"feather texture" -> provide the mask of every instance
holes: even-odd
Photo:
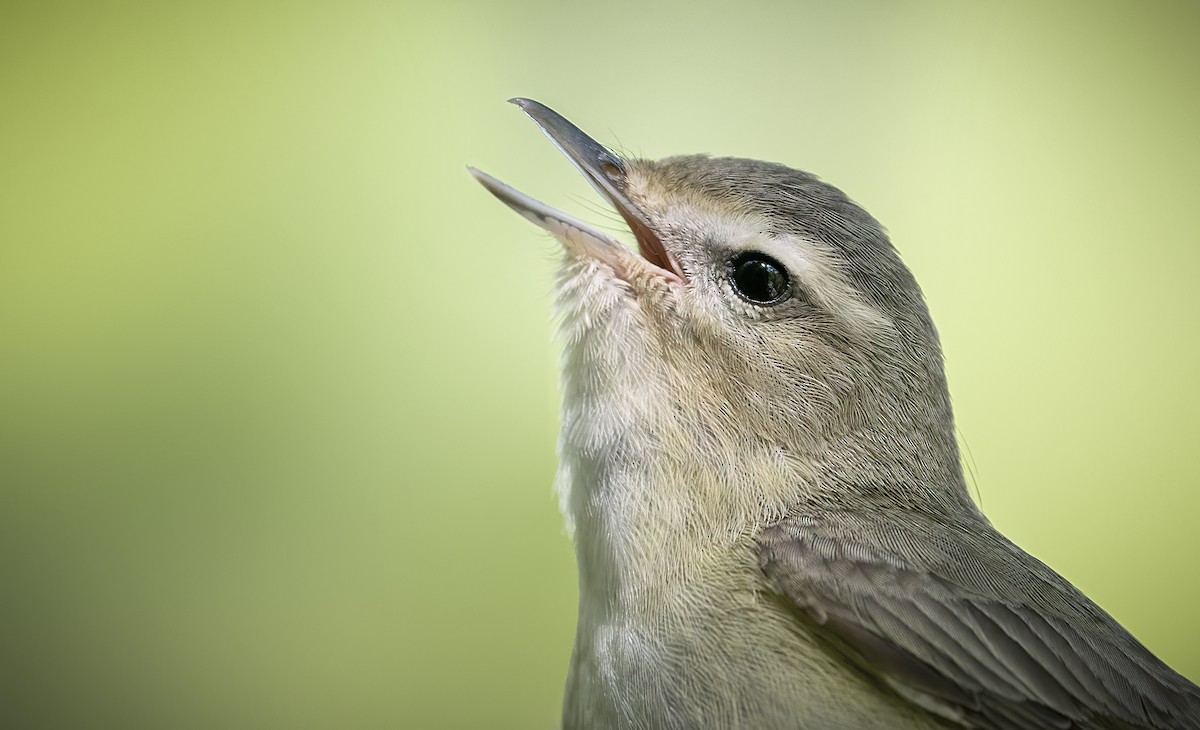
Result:
[[[900,695],[962,726],[992,730],[1138,729],[1177,730],[1200,727],[1200,691],[1156,658],[1112,618],[1052,570],[1015,546],[980,518],[953,519],[918,513],[832,511],[795,516],[765,530],[760,537],[760,565],[773,586],[817,625],[836,647]]]

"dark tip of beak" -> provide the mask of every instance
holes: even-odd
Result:
[[[519,97],[508,100],[527,114],[555,144],[606,197],[611,194],[604,182],[611,184],[622,184],[625,171],[625,163],[621,158],[593,139],[568,120],[553,110],[537,101]]]

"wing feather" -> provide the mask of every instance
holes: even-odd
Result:
[[[760,538],[760,563],[773,588],[808,615],[848,656],[908,700],[966,727],[1002,730],[1133,729],[1177,730],[1200,728],[1200,689],[1167,667],[1103,611],[1057,574],[1012,544],[980,518],[946,522],[921,513],[858,513],[846,511],[797,516],[765,530]]]

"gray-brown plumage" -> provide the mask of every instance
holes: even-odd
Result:
[[[561,240],[566,252],[558,292],[564,346],[564,415],[558,484],[569,526],[573,527],[580,572],[580,615],[562,720],[567,728],[983,728],[993,730],[1069,728],[1200,728],[1200,690],[1166,666],[1071,584],[997,533],[969,499],[962,475],[938,340],[919,289],[878,223],[838,190],[803,172],[764,162],[696,156],[653,161],[620,159],[536,101],[516,100],[629,222],[641,253],[474,170],[489,191]]]

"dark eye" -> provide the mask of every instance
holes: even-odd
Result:
[[[762,253],[750,251],[737,254],[730,259],[727,265],[731,283],[736,292],[747,300],[756,304],[765,305],[776,304],[786,299],[790,293],[790,279],[784,266],[774,259]]]

